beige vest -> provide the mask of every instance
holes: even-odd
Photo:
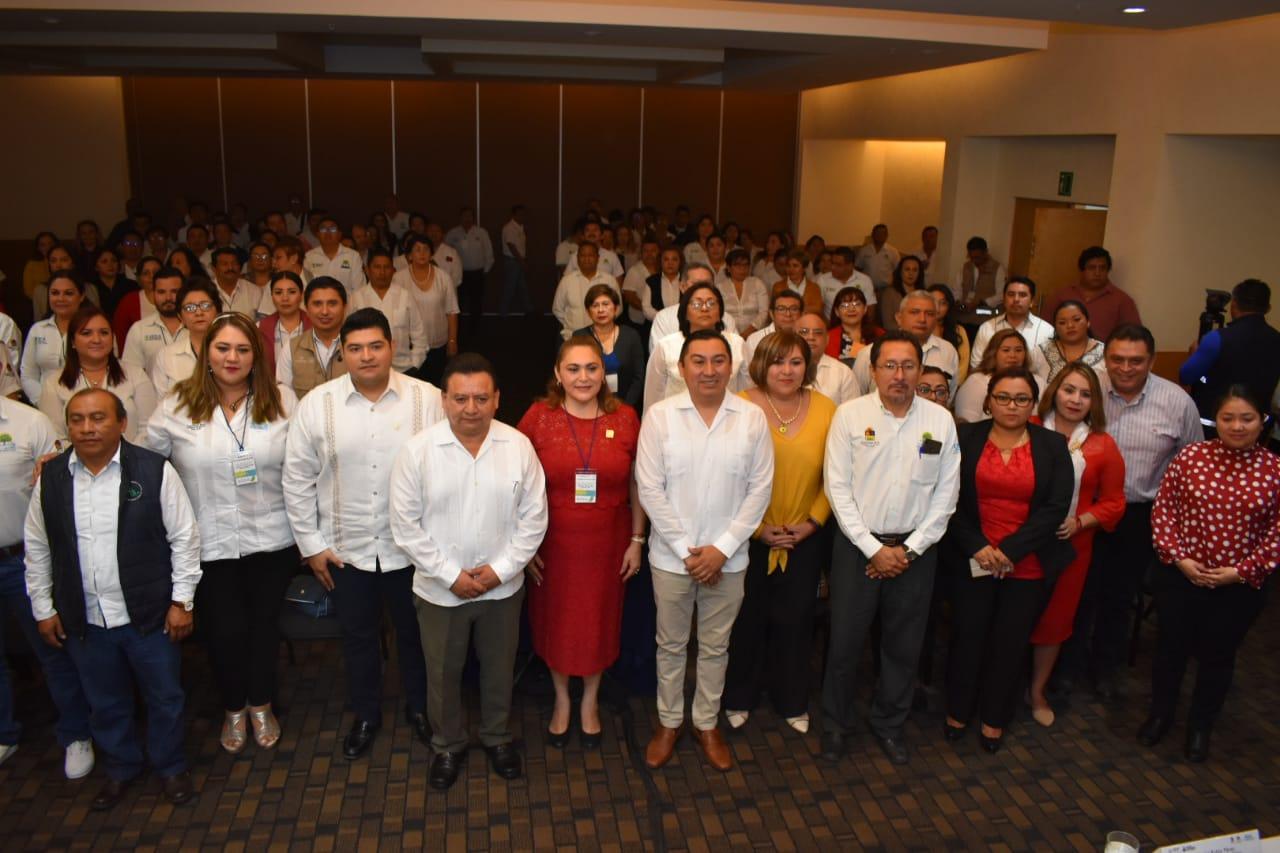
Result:
[[[325,370],[315,349],[314,334],[301,334],[289,342],[291,350],[293,373],[293,389],[299,400],[312,389],[332,379],[345,375],[348,371],[342,356],[340,345],[329,363],[328,370]]]

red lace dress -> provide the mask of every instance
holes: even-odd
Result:
[[[616,660],[619,650],[624,584],[620,574],[622,560],[631,536],[630,480],[637,447],[639,420],[633,408],[624,405],[594,421],[570,417],[563,408],[534,402],[517,427],[531,440],[545,473],[549,515],[547,532],[539,551],[544,564],[542,585],[527,584],[532,643],[537,654],[556,672],[581,676],[602,672]],[[589,468],[597,473],[597,495],[595,504],[575,503],[575,476],[589,455]]]

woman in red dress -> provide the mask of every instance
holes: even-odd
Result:
[[[638,415],[611,393],[605,380],[604,356],[598,343],[589,335],[576,335],[561,345],[547,395],[533,404],[517,426],[532,442],[546,475],[549,518],[547,534],[529,569],[534,583],[529,592],[529,615],[534,649],[550,668],[557,697],[548,730],[548,743],[560,749],[568,742],[571,713],[569,678],[582,676],[584,688],[580,708],[580,742],[585,749],[598,747],[601,729],[598,705],[600,675],[619,655],[624,583],[640,570],[645,518],[635,493],[633,471],[639,428]]]
[[[1056,716],[1044,693],[1063,644],[1070,636],[1089,566],[1094,535],[1099,528],[1112,532],[1125,511],[1124,462],[1117,446],[1107,431],[1101,386],[1093,368],[1078,360],[1060,370],[1045,391],[1038,410],[1044,426],[1066,436],[1074,470],[1075,493],[1071,509],[1056,535],[1072,542],[1077,555],[1058,580],[1049,603],[1031,637],[1033,655],[1030,701],[1033,718],[1043,726],[1051,726]]]

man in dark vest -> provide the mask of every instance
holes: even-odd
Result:
[[[83,389],[71,397],[65,411],[72,448],[46,463],[25,520],[27,588],[39,632],[49,645],[67,649],[80,675],[91,713],[90,730],[104,757],[108,781],[92,802],[95,811],[112,808],[144,770],[144,754],[135,727],[134,699],[135,683],[147,705],[147,754],[171,803],[183,804],[195,796],[183,749],[184,695],[180,680],[180,642],[192,631],[194,593],[201,576],[199,534],[189,499],[175,470],[162,456],[121,440],[127,424],[123,403],[108,390]]]
[[[1199,410],[1203,422],[1213,422],[1213,406],[1232,384],[1244,384],[1263,407],[1269,406],[1280,378],[1280,332],[1268,324],[1265,318],[1270,309],[1270,287],[1258,279],[1247,279],[1234,286],[1229,309],[1233,321],[1224,328],[1209,331],[1179,371],[1179,381],[1188,388]],[[1206,424],[1206,433],[1213,429]]]

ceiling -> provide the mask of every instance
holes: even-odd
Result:
[[[321,76],[482,80],[487,79],[786,89],[801,89],[979,61],[1047,47],[1051,22],[1151,28],[1181,27],[1265,13],[1276,8],[1275,0],[1151,0],[1146,15],[1121,14],[1122,0],[885,0],[853,4],[827,0],[569,0],[368,0],[354,16],[345,0],[129,0],[68,0],[47,4],[0,0],[0,73]]]

